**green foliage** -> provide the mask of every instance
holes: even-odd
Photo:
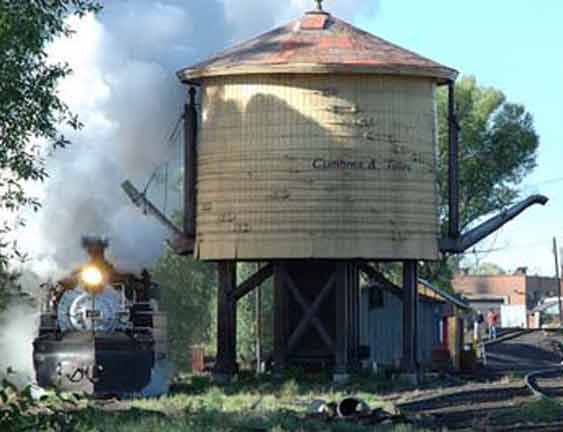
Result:
[[[478,267],[470,271],[470,274],[475,275],[503,275],[507,272],[501,267],[493,263],[484,262],[480,263]]]
[[[536,165],[536,160],[539,138],[535,131],[531,114],[521,105],[507,102],[505,95],[498,89],[479,86],[474,77],[464,77],[455,84],[457,118],[461,129],[459,137],[460,195],[460,226],[462,230],[469,228],[472,223],[489,214],[501,210],[514,203],[519,196],[518,186]],[[440,219],[442,236],[447,233],[448,195],[448,103],[447,89],[443,88],[438,91],[437,102],[439,128],[438,145],[438,187],[441,200]],[[451,280],[453,273],[459,269],[460,257],[455,256],[451,257],[444,256],[441,261],[424,263],[420,275],[442,288],[451,290]]]
[[[242,363],[248,365],[256,360],[256,290],[254,290],[239,301],[237,307],[237,349]],[[262,352],[267,353],[271,352],[273,345],[273,292],[272,281],[270,279],[261,285],[262,299]],[[244,281],[259,269],[259,264],[253,263],[239,263],[237,267],[237,278],[239,283]]]
[[[78,412],[79,422],[76,432],[111,431],[115,430],[136,432],[161,431],[299,431],[373,431],[375,426],[363,425],[353,421],[327,421],[309,416],[309,408],[311,401],[320,399],[330,402],[336,401],[352,393],[364,400],[374,408],[384,406],[382,400],[371,391],[367,378],[361,380],[346,389],[333,387],[330,380],[325,381],[313,380],[307,383],[292,381],[287,384],[279,384],[263,376],[257,378],[252,374],[244,374],[244,379],[223,387],[218,387],[209,380],[201,377],[191,377],[181,393],[173,393],[158,399],[145,399],[119,403],[109,409],[103,410],[101,404],[91,403],[89,407]],[[400,431],[415,430],[408,425],[389,425],[381,429],[388,431]]]
[[[153,275],[160,284],[162,291],[162,304],[168,315],[168,336],[171,356],[179,370],[188,370],[190,363],[189,347],[196,344],[208,346],[214,337],[214,324],[216,297],[217,290],[215,268],[213,264],[206,263],[189,258],[178,256],[168,248],[153,270]]]
[[[456,83],[456,108],[461,129],[459,137],[460,165],[460,219],[462,229],[467,227],[477,219],[512,204],[519,194],[518,186],[525,177],[536,165],[536,157],[539,144],[539,138],[535,131],[531,114],[521,105],[507,102],[504,94],[499,89],[480,87],[474,77],[465,77]],[[441,220],[445,228],[447,212],[447,170],[448,160],[447,91],[444,87],[437,94],[439,129],[439,156],[438,160],[439,176],[439,189],[442,203]]]
[[[32,387],[29,385],[20,390],[8,380],[3,380],[0,389],[0,431],[22,431],[33,430],[49,432],[70,432],[75,430],[78,425],[78,418],[67,411],[69,406],[77,407],[77,402],[74,397],[67,397],[58,392],[51,396],[45,395],[37,400],[33,397]]]
[[[64,20],[70,15],[82,15],[88,12],[97,12],[101,6],[96,0],[52,0],[48,1],[26,0],[0,0],[0,101],[0,198],[0,212],[14,212],[24,207],[30,207],[37,210],[40,204],[38,200],[28,194],[24,188],[26,183],[46,180],[45,155],[41,143],[49,143],[52,149],[68,146],[69,140],[58,130],[63,124],[71,129],[79,129],[81,125],[76,116],[71,113],[68,107],[58,96],[57,86],[61,79],[69,75],[71,71],[68,64],[50,62],[45,48],[56,38],[70,36],[71,32]],[[22,259],[16,244],[5,240],[10,231],[24,224],[20,219],[13,223],[3,222],[0,228],[0,273],[6,273],[8,264],[13,259]],[[0,284],[0,296],[9,297],[8,285]]]
[[[27,204],[37,207],[38,202],[26,196],[22,182],[27,180],[42,181],[47,177],[37,138],[47,140],[54,147],[64,147],[70,143],[58,130],[58,126],[63,123],[75,130],[80,127],[80,123],[57,94],[56,89],[60,80],[72,72],[67,64],[53,64],[48,61],[46,49],[48,43],[61,36],[70,36],[71,32],[64,20],[70,14],[81,15],[89,11],[98,11],[100,6],[95,0],[60,0],[47,2],[31,0],[1,0],[0,5],[0,51],[2,58],[0,65],[0,98],[3,102],[0,106],[0,170],[2,174],[0,181],[3,208],[14,209]]]
[[[542,422],[559,421],[563,418],[563,405],[556,400],[548,398],[542,398],[538,400],[527,404],[523,408],[522,413],[528,421]]]

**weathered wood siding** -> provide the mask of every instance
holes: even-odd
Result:
[[[436,259],[438,255],[438,223],[435,150],[436,134],[435,83],[432,79],[366,75],[354,76],[292,75],[268,76],[246,76],[209,78],[204,80],[202,90],[202,129],[198,145],[197,224],[196,256],[201,259],[334,258]]]
[[[368,290],[364,289],[361,296],[360,335],[360,344],[369,346],[371,350],[370,360],[380,365],[399,365],[402,357],[402,302],[398,297],[387,291],[383,291],[382,305],[370,308]],[[418,358],[420,363],[425,366],[432,366],[432,350],[440,344],[440,325],[444,304],[440,302],[427,299],[420,299],[418,313]]]

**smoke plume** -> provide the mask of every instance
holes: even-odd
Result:
[[[46,276],[67,272],[86,258],[79,245],[81,234],[104,234],[110,237],[109,257],[123,270],[136,271],[153,263],[160,255],[167,232],[156,222],[133,207],[120,189],[122,180],[129,179],[139,187],[144,187],[154,170],[168,163],[171,168],[167,184],[153,182],[149,192],[157,204],[162,208],[164,189],[169,188],[168,213],[180,207],[179,195],[170,191],[177,180],[181,157],[179,143],[167,139],[180,116],[186,91],[176,78],[175,72],[183,67],[195,63],[235,42],[266,31],[316,6],[312,0],[292,0],[286,3],[272,0],[138,0],[105,2],[105,8],[100,15],[71,20],[76,32],[72,38],[55,42],[50,51],[53,60],[68,62],[74,73],[60,85],[61,95],[86,126],[80,131],[67,133],[74,143],[70,148],[58,151],[48,160],[49,180],[38,193],[44,207],[30,220],[19,241],[35,260],[35,270]],[[369,13],[374,2],[357,0],[325,1],[325,8],[345,19],[352,19],[355,13]]]
[[[35,374],[33,369],[32,354],[33,349],[32,342],[36,334],[39,322],[39,315],[37,310],[32,306],[25,304],[17,304],[14,302],[8,306],[7,311],[3,313],[0,319],[0,380],[5,378],[21,389],[27,384],[35,381]]]

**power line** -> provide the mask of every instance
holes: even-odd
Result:
[[[555,178],[542,181],[536,183],[526,184],[522,186],[525,188],[530,188],[544,185],[558,183],[563,182],[563,177],[559,177]]]

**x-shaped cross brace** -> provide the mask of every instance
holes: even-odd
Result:
[[[311,306],[307,302],[295,285],[290,276],[286,272],[286,282],[287,286],[305,313],[305,315],[302,319],[297,327],[290,337],[288,345],[288,355],[295,349],[307,326],[311,323],[317,331],[322,340],[330,349],[334,351],[334,342],[326,331],[322,323],[318,318],[316,314],[320,306],[335,285],[336,273],[331,276]]]

